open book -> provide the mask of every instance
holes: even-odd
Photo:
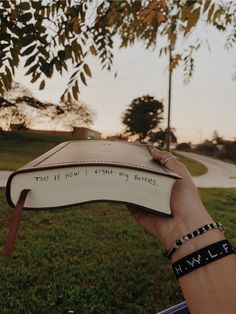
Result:
[[[26,165],[13,173],[8,180],[7,185],[7,199],[10,206],[15,207],[19,198],[21,191],[25,189],[30,190],[25,201],[24,209],[38,209],[55,208],[74,205],[94,201],[105,200],[123,202],[128,204],[132,204],[167,215],[171,215],[170,202],[170,193],[175,180],[181,178],[176,173],[171,172],[152,159],[149,145],[132,143],[120,141],[86,140],[76,141],[64,142]]]

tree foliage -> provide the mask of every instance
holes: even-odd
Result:
[[[69,101],[71,102],[65,101],[65,102],[61,102],[60,105],[55,106],[52,108],[51,117],[53,121],[54,124],[62,125],[64,129],[65,128],[69,129],[73,129],[73,127],[88,126],[90,126],[93,122],[95,118],[95,112],[87,105],[81,102]]]
[[[25,114],[23,113],[15,103],[9,101],[3,97],[0,96],[0,129],[6,130],[10,130],[11,126],[11,125],[15,124],[20,125],[26,127],[27,123],[27,118]]]
[[[192,76],[194,64],[194,52],[200,47],[201,43],[195,34],[191,40],[191,34],[196,28],[199,23],[209,24],[220,31],[228,31],[225,48],[232,48],[236,41],[236,1],[186,0],[177,1],[157,0],[138,0],[116,1],[102,0],[98,1],[86,0],[31,1],[19,0],[0,1],[0,93],[10,89],[16,69],[19,65],[20,59],[24,61],[25,75],[30,76],[32,84],[37,82],[40,90],[44,89],[47,78],[51,78],[55,72],[62,74],[69,71],[71,75],[66,89],[62,97],[66,97],[69,101],[73,98],[78,100],[79,87],[81,83],[87,86],[87,79],[92,76],[92,72],[87,61],[87,56],[92,55],[100,60],[103,69],[111,70],[112,64],[114,35],[119,36],[122,47],[128,47],[138,41],[143,41],[145,48],[155,48],[160,37],[165,38],[166,44],[159,48],[160,55],[168,53],[169,49],[184,38],[184,45],[175,45],[182,47],[174,52],[171,64],[173,69],[182,62],[184,63],[185,80]]]
[[[10,130],[13,126],[21,128],[29,128],[32,122],[36,118],[47,115],[47,109],[53,104],[43,103],[32,96],[31,92],[29,90],[18,83],[13,82],[11,90],[5,93],[4,97],[0,97],[0,125],[2,129],[6,130]]]
[[[140,141],[143,141],[151,130],[155,129],[162,119],[163,108],[163,104],[154,98],[154,97],[147,95],[140,97],[133,100],[126,111],[125,111],[121,121],[125,124],[126,128],[126,133],[132,135],[138,135]]]
[[[222,150],[218,155],[220,158],[228,160],[231,160],[235,162],[236,160],[236,141],[232,141],[234,142],[225,142]]]
[[[212,143],[218,145],[223,145],[225,141],[224,140],[222,136],[221,137],[216,129],[213,133],[212,139]]]
[[[154,142],[159,143],[157,144],[161,147],[164,147],[167,142],[167,136],[171,137],[170,138],[170,142],[175,143],[177,143],[177,138],[175,134],[175,131],[177,131],[173,128],[170,129],[170,132],[168,132],[167,128],[163,130],[162,128],[159,128],[159,130],[152,132],[151,132],[149,136],[151,141]]]
[[[88,126],[92,124],[96,114],[91,110],[89,106],[82,103],[73,101],[67,102],[61,102],[59,105],[41,101],[32,96],[31,92],[29,90],[18,83],[13,83],[13,89],[5,93],[5,97],[0,97],[0,127],[5,130],[10,130],[13,125],[28,128],[33,127],[35,122],[39,122],[42,120],[52,124],[55,128],[58,125],[64,128],[71,129],[75,126],[79,126],[84,125]]]

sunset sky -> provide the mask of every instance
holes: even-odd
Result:
[[[210,43],[211,52],[208,48],[206,42],[195,55],[195,71],[190,83],[186,85],[183,82],[183,69],[182,65],[173,75],[171,125],[176,128],[176,132],[179,142],[185,141],[195,143],[211,137],[215,129],[220,135],[229,140],[236,138],[236,82],[231,79],[236,70],[235,48],[228,51],[224,48],[225,35],[211,30],[203,30]],[[156,50],[145,50],[141,43],[131,48],[119,50],[116,46],[114,50],[114,65],[111,72],[102,71],[100,66],[95,57],[91,57],[88,61],[93,73],[93,78],[88,80],[88,87],[81,86],[80,99],[91,107],[97,113],[97,117],[92,128],[103,133],[104,136],[120,132],[124,129],[121,120],[121,115],[134,98],[149,94],[163,101],[165,108],[164,119],[161,126],[166,127],[168,84],[168,57],[159,57]],[[31,90],[35,96],[40,99],[57,103],[66,86],[68,76],[61,77],[58,75],[49,80],[44,91],[38,91],[37,86],[29,83],[29,79],[23,76],[23,72],[20,68],[15,79]],[[40,124],[34,127],[48,129],[47,125]],[[115,80],[114,76],[115,72],[119,73]]]

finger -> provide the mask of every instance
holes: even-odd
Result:
[[[169,163],[169,161],[173,161],[176,162],[177,160],[175,156],[169,152],[165,151],[161,151],[155,148],[151,150],[152,155],[153,159],[154,159],[160,162],[161,164],[166,166],[167,168],[167,163]]]
[[[159,150],[155,148],[151,151],[153,159],[158,161],[168,169],[172,171],[176,172],[183,176],[184,175],[188,174],[188,172],[186,168],[176,157],[169,152],[165,151],[159,151]],[[176,158],[169,158],[171,157],[175,157]]]

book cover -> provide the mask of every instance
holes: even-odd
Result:
[[[135,205],[140,207],[167,215],[171,215],[170,203],[170,193],[175,180],[180,178],[180,176],[168,170],[152,159],[149,146],[145,144],[139,144],[120,141],[86,140],[63,142],[51,150],[32,161],[13,173],[8,179],[6,191],[8,203],[11,207],[15,207],[22,190],[30,190],[25,201],[24,209],[36,209],[57,208],[67,206],[71,206],[83,203],[102,200],[122,202]]]

